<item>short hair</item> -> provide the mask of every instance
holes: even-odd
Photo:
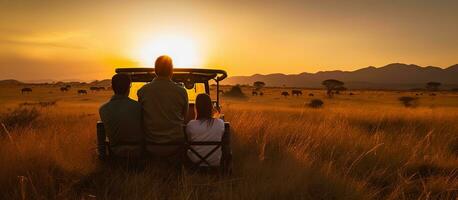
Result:
[[[115,74],[112,78],[112,88],[115,94],[124,95],[129,91],[131,84],[131,79],[129,75],[127,74]]]
[[[155,62],[155,71],[156,75],[162,77],[166,77],[171,75],[173,71],[173,63],[171,57],[170,57],[166,55],[162,55],[157,58]]]

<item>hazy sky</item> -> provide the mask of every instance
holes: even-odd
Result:
[[[0,79],[13,78],[23,80],[56,79],[97,79],[111,77],[116,67],[126,66],[152,66],[155,55],[170,54],[178,67],[201,67],[226,69],[230,75],[250,75],[256,73],[289,73],[312,72],[324,70],[352,70],[370,65],[380,66],[394,62],[412,63],[425,66],[430,65],[445,67],[458,63],[458,1],[422,0],[404,1],[400,0],[382,1],[363,0],[359,1],[305,1],[162,1],[66,1],[0,0]]]

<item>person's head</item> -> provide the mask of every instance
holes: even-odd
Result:
[[[170,57],[166,55],[162,55],[157,58],[155,62],[155,72],[158,77],[166,77],[171,78],[173,73],[173,63],[171,57]]]
[[[112,78],[112,88],[113,90],[116,95],[123,95],[127,96],[129,94],[131,85],[131,80],[129,75],[125,74],[115,74]]]
[[[195,103],[196,119],[199,120],[203,120],[212,119],[213,117],[213,107],[212,102],[210,96],[204,93],[197,95]]]

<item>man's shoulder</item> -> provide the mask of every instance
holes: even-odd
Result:
[[[141,104],[137,101],[130,98],[127,98],[126,101],[128,104],[136,106],[141,106]]]
[[[108,101],[104,103],[99,107],[99,111],[105,110],[109,108],[107,107],[110,107],[111,103],[111,100]]]

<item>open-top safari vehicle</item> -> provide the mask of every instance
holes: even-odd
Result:
[[[144,145],[183,145],[187,151],[194,153],[201,161],[197,163],[194,163],[193,168],[198,168],[203,164],[209,167],[219,169],[223,174],[227,174],[231,172],[232,153],[230,146],[231,135],[230,134],[230,126],[229,122],[225,122],[225,131],[223,135],[222,141],[188,141],[186,131],[184,131],[186,141],[182,144],[173,144],[163,143],[159,144],[155,143],[148,143]],[[187,91],[189,100],[189,111],[185,123],[194,118],[194,106],[196,94],[205,93],[210,95],[210,82],[212,80],[216,82],[216,94],[211,98],[215,98],[214,105],[217,111],[221,114],[219,82],[226,78],[227,74],[224,70],[210,69],[184,68],[174,68],[172,80],[175,82],[183,85]],[[118,68],[115,73],[122,73],[130,75],[132,82],[132,87],[129,96],[134,99],[136,99],[136,93],[139,88],[145,84],[152,81],[157,76],[154,72],[154,68]],[[109,142],[108,138],[106,136],[103,123],[100,120],[97,124],[97,145],[98,155],[100,160],[108,160],[111,154]],[[206,159],[219,149],[221,149],[222,153],[221,161],[219,166],[212,166]],[[200,155],[193,147],[202,145],[215,147],[206,155]]]

